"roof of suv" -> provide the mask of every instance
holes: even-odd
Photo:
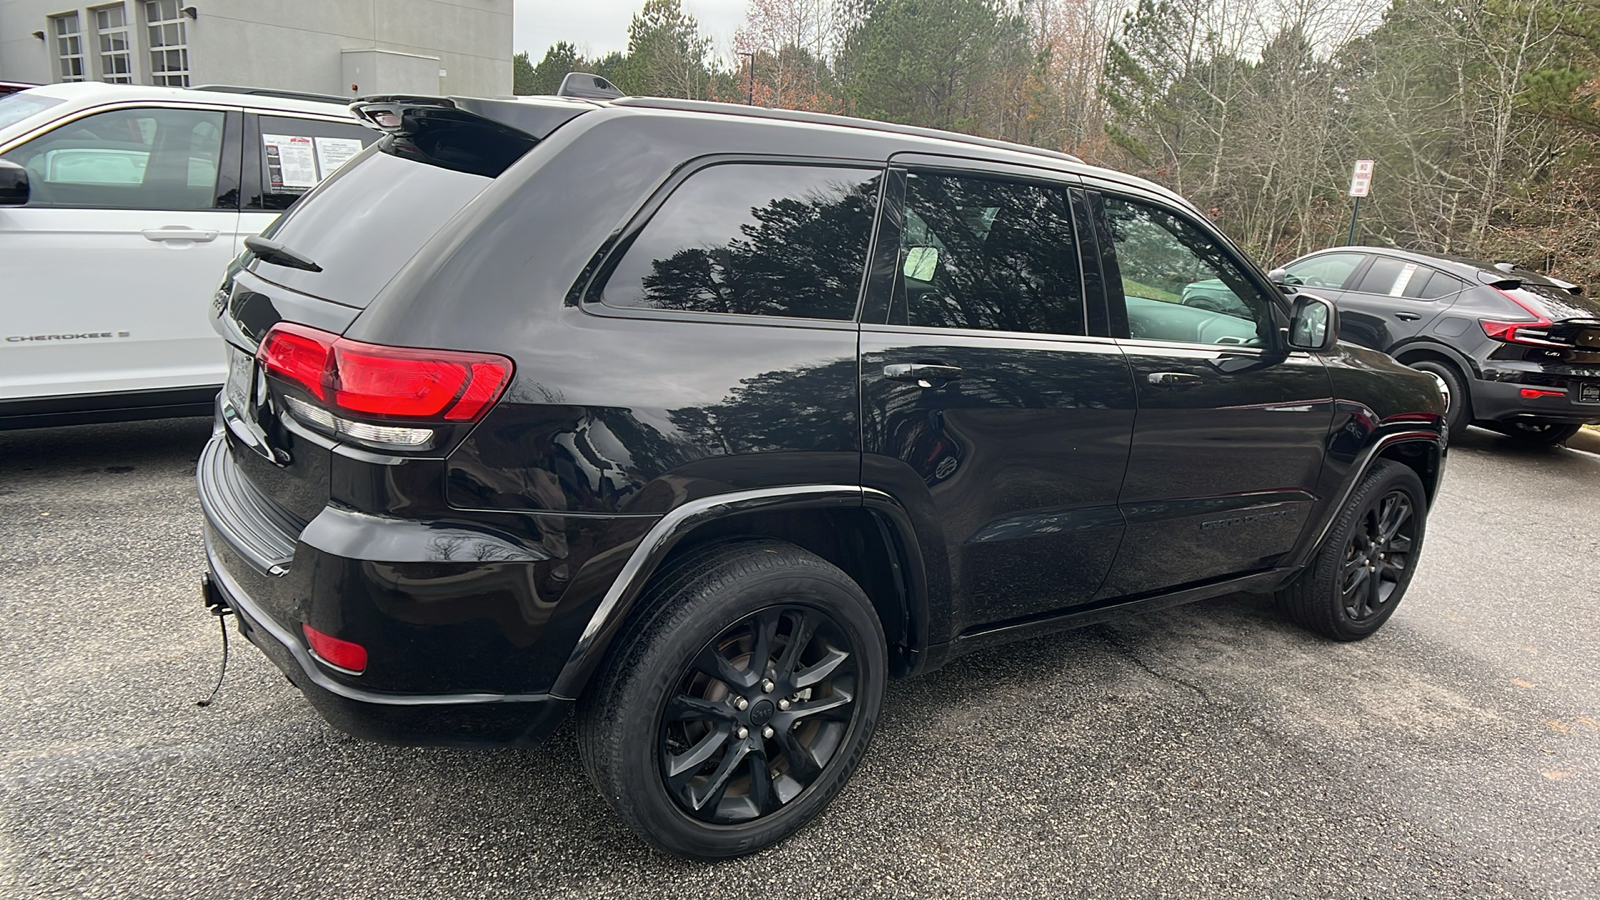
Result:
[[[30,89],[30,93],[67,102],[78,108],[125,101],[149,101],[237,105],[256,110],[343,116],[348,114],[346,107],[339,102],[301,99],[281,96],[243,93],[236,89],[225,92],[192,88],[175,88],[93,82],[75,82],[45,85]]]
[[[1375,253],[1412,262],[1428,264],[1489,285],[1504,280],[1545,284],[1570,292],[1574,285],[1542,273],[1509,263],[1491,263],[1470,258],[1426,253],[1383,247],[1347,245],[1320,250],[1306,256],[1319,255],[1336,252],[1353,253]]]
[[[1074,155],[1038,147],[955,132],[831,114],[717,102],[653,97],[624,97],[601,99],[540,95],[491,98],[443,97],[414,97],[395,95],[361,100],[444,103],[515,128],[523,127],[521,108],[532,106],[569,110],[576,105],[640,115],[706,115],[747,120],[757,126],[805,127],[822,131],[852,130],[870,132],[881,136],[912,138],[903,149],[897,151],[984,157],[991,161],[1043,168],[1063,172],[1098,175],[1147,190],[1188,209],[1195,210],[1188,201],[1168,189],[1138,177],[1089,164]]]

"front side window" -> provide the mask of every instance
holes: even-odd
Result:
[[[1272,321],[1269,304],[1220,244],[1192,223],[1167,210],[1138,201],[1106,196],[1103,203],[1105,221],[1111,236],[1120,277],[1107,276],[1108,292],[1120,285],[1125,302],[1129,333],[1132,338],[1190,343],[1257,346],[1269,344]]]
[[[854,318],[882,176],[877,171],[854,168],[764,164],[728,164],[708,167],[693,174],[670,195],[635,238],[609,276],[600,296],[607,306],[835,320]]]
[[[85,80],[82,27],[78,13],[75,12],[50,18],[55,43],[58,80],[62,82],[76,82]]]
[[[889,323],[925,327],[978,329],[1044,334],[1084,335],[1084,297],[1069,204],[1063,189],[1042,185],[945,174],[910,173],[907,177],[904,224],[901,230],[900,264],[891,301]]]
[[[144,4],[149,46],[151,83],[156,86],[189,87],[189,65],[186,28],[179,0],[147,0]]]
[[[1316,256],[1292,264],[1285,269],[1293,279],[1292,284],[1308,287],[1334,289],[1340,288],[1363,259],[1360,253],[1333,253]]]
[[[125,8],[121,4],[93,10],[99,50],[101,80],[110,83],[133,83],[131,43]]]
[[[89,116],[52,130],[5,154],[4,158],[28,168],[31,186],[30,207],[192,210],[214,208],[225,114],[219,111],[149,108],[110,111]]]

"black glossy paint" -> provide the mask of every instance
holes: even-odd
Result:
[[[1118,604],[1177,602],[1240,586],[1268,590],[1301,564],[1345,491],[1387,438],[1435,482],[1443,451],[1431,378],[1351,347],[1313,356],[1268,346],[1219,348],[1130,340],[1123,298],[1108,288],[1116,250],[1098,236],[1099,205],[1071,185],[1090,177],[1197,218],[1186,205],[1152,186],[1056,158],[917,135],[728,115],[599,104],[560,127],[442,217],[406,238],[417,249],[358,276],[368,246],[392,228],[316,229],[349,211],[329,183],[367,184],[363,166],[384,174],[385,190],[404,195],[419,161],[372,150],[295,209],[307,240],[294,248],[344,277],[323,278],[246,257],[220,297],[216,325],[246,366],[251,400],[216,436],[230,470],[202,467],[198,485],[208,505],[250,502],[296,551],[281,575],[253,563],[238,549],[247,538],[210,521],[208,559],[218,586],[244,609],[251,636],[341,728],[392,740],[495,744],[533,741],[563,701],[578,697],[660,565],[694,543],[759,533],[803,544],[856,576],[885,621],[898,673],[926,670],[958,648],[1095,618]],[[678,182],[709,164],[830,164],[869,173],[885,190],[855,319],[772,318],[745,304],[739,313],[694,312],[734,266],[713,257],[653,308],[615,308],[602,302],[607,273]],[[1081,336],[889,325],[906,175],[887,161],[906,152],[949,158],[952,166],[1051,182],[1064,198],[1055,218],[1079,243],[1063,247],[1054,283],[1079,292]],[[425,451],[383,453],[335,442],[298,425],[284,410],[285,386],[254,373],[250,356],[269,327],[287,319],[377,344],[503,353],[516,367],[506,394],[478,425],[444,427]],[[301,624],[368,647],[369,668],[358,676],[331,670],[306,654]],[[481,721],[485,705],[528,706],[526,729]],[[1146,383],[1149,373],[1197,372],[1204,384],[1175,392]],[[956,366],[962,377],[902,380],[902,365]],[[742,265],[797,261],[733,248]],[[427,703],[432,719],[394,711]]]

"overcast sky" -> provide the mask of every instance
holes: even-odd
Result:
[[[536,64],[548,47],[561,39],[570,41],[588,56],[600,56],[614,50],[626,50],[627,30],[633,15],[643,7],[644,0],[515,0],[513,51],[527,51]],[[713,39],[713,52],[725,55],[730,51],[734,33],[744,20],[747,0],[681,0],[683,8],[699,22],[702,33]]]

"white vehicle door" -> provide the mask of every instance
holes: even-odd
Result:
[[[29,170],[30,193],[27,205],[0,209],[0,400],[116,394],[175,395],[219,387],[225,376],[224,345],[210,327],[208,307],[232,257],[239,226],[239,150],[243,114],[237,107],[144,105],[90,112],[38,134],[0,154]]]

